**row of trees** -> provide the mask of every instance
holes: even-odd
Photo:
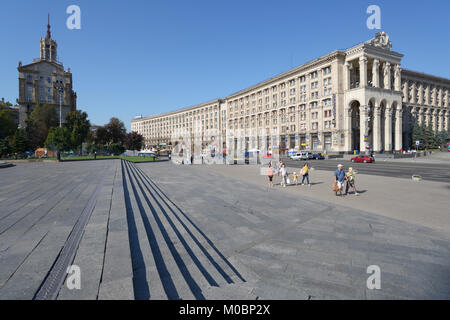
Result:
[[[427,126],[423,124],[422,125],[415,123],[412,130],[412,135],[413,149],[417,140],[420,143],[418,147],[419,150],[430,149],[436,149],[444,146],[448,142],[450,142],[450,133],[446,130],[438,132],[434,131],[431,126]]]
[[[88,146],[87,151],[91,153],[97,152],[118,155],[124,152],[124,150],[140,150],[143,144],[143,136],[133,132],[127,134],[126,129],[122,121],[116,118],[111,118],[110,122],[104,126],[96,128],[98,130],[91,130],[91,125],[87,113],[80,110],[71,111],[67,114],[63,126],[59,128],[59,118],[54,106],[42,104],[37,106],[31,113],[26,121],[26,126],[24,129],[18,128],[15,122],[15,114],[9,109],[0,106],[0,157],[7,157],[15,154],[21,157],[27,152],[33,153],[38,147],[45,147],[51,150],[60,152],[69,151],[77,152],[81,154],[83,142],[87,142]]]
[[[111,118],[108,124],[97,128],[93,133],[89,142],[88,148],[88,152],[107,153],[117,155],[121,154],[126,150],[141,150],[144,140],[143,136],[135,132],[127,133],[124,123],[117,118]]]

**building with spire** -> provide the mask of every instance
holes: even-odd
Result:
[[[19,98],[16,100],[19,106],[20,122],[21,127],[25,126],[27,118],[36,106],[40,104],[46,104],[55,106],[56,111],[59,116],[60,110],[60,101],[62,106],[62,112],[61,117],[63,121],[69,111],[76,110],[76,104],[77,96],[73,89],[72,74],[69,67],[66,71],[62,63],[58,59],[57,48],[57,42],[51,37],[50,15],[48,18],[47,31],[45,38],[41,38],[40,43],[40,57],[33,60],[32,64],[22,65],[21,60],[18,65],[19,79]],[[55,89],[56,84],[64,87],[64,92],[60,95],[59,90]]]

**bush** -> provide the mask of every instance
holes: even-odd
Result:
[[[108,152],[113,155],[117,156],[120,155],[125,152],[125,147],[122,145],[117,143],[113,143],[107,147]]]

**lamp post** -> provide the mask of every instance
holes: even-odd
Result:
[[[62,100],[64,92],[64,88],[63,81],[61,80],[57,80],[54,85],[54,89],[55,89],[59,96],[60,115],[60,122],[59,127],[62,128]],[[57,157],[58,161],[61,161],[60,151],[58,148],[57,153]]]
[[[62,100],[64,92],[64,86],[62,80],[57,80],[55,84],[54,83],[54,88],[57,92],[59,96],[60,116],[60,129],[62,126]]]

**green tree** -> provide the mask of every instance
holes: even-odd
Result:
[[[141,150],[142,146],[143,146],[144,138],[142,135],[136,132],[131,132],[127,134],[125,140],[125,148],[128,150]]]
[[[70,134],[71,149],[76,150],[80,150],[82,143],[86,141],[89,135],[90,129],[90,123],[88,119],[87,113],[80,110],[76,110],[68,113],[66,119],[65,126]]]
[[[450,142],[450,135],[449,131],[445,130],[439,131],[436,135],[437,144],[442,147],[443,146],[448,142]]]
[[[419,143],[418,149],[424,149],[424,126],[420,125],[416,122],[417,123],[414,123],[412,130],[412,140],[415,147],[416,140],[417,141],[419,141],[420,145]]]
[[[70,134],[67,129],[68,128],[62,127],[63,128],[57,127],[52,127],[49,131],[48,136],[44,144],[45,147],[51,150],[59,152],[69,150],[71,147],[71,138]]]
[[[110,137],[109,139],[109,134],[107,128],[104,126],[97,128],[97,130],[95,132],[94,143],[100,145],[106,145],[109,143]]]
[[[0,139],[6,138],[6,137],[14,135],[15,132],[17,128],[17,126],[15,122],[15,113],[14,111],[10,109],[4,108],[0,106]]]
[[[11,151],[20,155],[24,154],[27,149],[27,141],[25,133],[23,129],[17,129],[12,139],[11,144]]]
[[[125,151],[125,147],[121,144],[117,143],[113,143],[109,145],[107,149],[109,153],[110,153],[116,156],[120,155]]]
[[[0,139],[0,157],[5,157],[7,156],[11,153],[12,149],[11,151],[10,141],[8,141],[12,138],[8,137],[4,137],[6,138]]]
[[[54,107],[50,105],[40,104],[32,111],[30,115],[26,121],[26,132],[30,145],[34,149],[43,146],[47,138],[49,131],[51,127],[57,127],[59,124],[59,118]]]
[[[105,126],[108,132],[108,144],[123,144],[125,140],[126,134],[126,129],[124,123],[117,118],[112,117],[114,118],[111,118],[109,123]]]

